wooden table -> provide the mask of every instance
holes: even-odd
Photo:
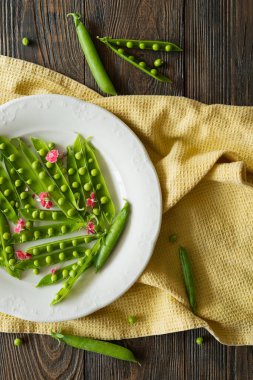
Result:
[[[163,70],[174,80],[172,85],[162,84],[146,76],[116,57],[102,45],[96,43],[107,69],[120,94],[160,94],[186,96],[207,103],[219,103],[243,105],[253,105],[253,0],[53,0],[0,0],[0,53],[34,62],[62,73],[96,90],[97,88],[81,53],[71,20],[67,21],[65,16],[69,12],[77,11],[84,15],[85,22],[93,37],[97,35],[153,39],[168,39],[181,45],[184,49],[184,53],[168,55],[158,54],[167,61]],[[95,379],[111,380],[133,379],[156,380],[182,380],[203,379],[224,380],[228,379],[253,380],[253,347],[226,347],[219,344],[206,331],[192,331],[160,336],[134,339],[123,342],[135,352],[142,362],[142,367],[123,363],[60,345],[49,337],[20,334],[26,343],[20,348],[13,347],[14,334],[0,334],[0,379],[6,380]],[[140,52],[140,56],[152,63],[156,54]],[[195,338],[200,335],[204,337],[206,343],[200,347],[195,344]],[[21,40],[26,35],[32,42],[31,46],[23,48]]]

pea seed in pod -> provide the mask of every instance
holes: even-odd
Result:
[[[26,199],[28,196],[27,192],[21,192],[20,197],[22,200]]]
[[[10,259],[9,261],[9,265],[13,266],[14,264],[15,266],[16,260],[14,259]]]
[[[97,169],[92,169],[91,171],[91,175],[95,177],[98,173],[97,170]]]
[[[51,226],[49,229],[48,227],[48,234],[50,237],[54,235],[54,230]]]
[[[24,207],[26,209],[28,209],[32,206],[30,204],[26,204]],[[18,205],[16,204],[17,209],[19,207],[19,203]]]
[[[51,256],[47,256],[45,260],[47,264],[51,264],[52,260]]]
[[[91,159],[90,157],[88,160],[88,163],[92,163],[93,161],[92,157]]]
[[[63,253],[62,251],[59,255],[59,259],[62,261],[64,261],[65,257],[64,251]]]
[[[38,151],[38,152],[40,156],[45,156],[47,152],[44,148],[43,148]]]
[[[49,148],[52,149],[55,147],[55,143],[51,142],[49,142],[48,145]]]
[[[159,49],[159,44],[156,43],[152,45],[152,49],[155,51],[158,51]]]
[[[16,155],[15,154],[11,154],[9,157],[9,161],[14,162],[16,159]]]
[[[100,190],[102,186],[100,183],[96,185],[96,190]]]
[[[145,49],[146,46],[145,43],[140,43],[139,46],[140,49]]]
[[[20,181],[19,179],[15,181],[15,187],[20,187],[22,184],[21,179]]]
[[[10,233],[6,232],[3,234],[3,239],[5,240],[9,240],[10,238]]]
[[[73,265],[72,266],[72,270],[76,271],[77,267],[79,266],[75,264]]]
[[[40,231],[36,230],[35,232],[34,230],[34,237],[35,239],[39,239],[40,235]]]
[[[76,271],[72,270],[69,272],[70,277],[75,277],[76,273]]]
[[[15,205],[15,201],[13,200],[11,201],[10,202],[11,206],[14,207]]]
[[[76,211],[73,207],[72,209],[70,209],[67,211],[67,215],[70,217],[74,216],[76,212]],[[65,225],[64,227],[66,227]]]
[[[33,224],[29,221],[27,221],[25,225],[28,230],[32,225]]]
[[[39,267],[39,265],[40,265],[38,260],[36,260],[33,262],[34,266]]]
[[[27,185],[31,185],[33,181],[32,182],[32,178],[31,180],[30,178],[26,181]]]
[[[82,156],[81,152],[77,152],[75,155],[75,157],[78,161],[79,160],[83,157]]]
[[[57,212],[52,212],[52,218],[53,220],[57,220],[58,219],[58,215]]]
[[[86,249],[88,250],[85,250],[85,255],[88,256],[91,254],[91,250],[90,249]]]
[[[129,56],[128,59],[132,61],[136,60],[135,59],[135,57],[133,56]]]
[[[5,252],[9,254],[13,253],[13,248],[10,246],[6,246],[5,248]]]
[[[5,150],[6,146],[6,144],[5,143],[1,143],[0,145],[0,149],[3,150]]]
[[[48,190],[49,192],[53,192],[55,190],[55,186],[56,185],[52,184],[48,186]]]
[[[124,49],[120,48],[119,47],[118,51],[120,54],[124,54]]]
[[[5,178],[4,177],[0,177],[0,184],[3,184],[5,180]]]
[[[39,217],[42,221],[45,217],[45,212],[44,211],[40,211],[39,216]]]
[[[72,246],[77,246],[77,240],[73,239],[75,240],[72,240]]]
[[[60,242],[59,245],[60,249],[64,249],[66,245],[64,242]]]
[[[38,160],[37,160],[33,162],[32,163],[33,170],[34,168],[35,170],[38,169],[39,165],[40,165]]]
[[[21,235],[21,242],[23,243],[27,241],[27,236],[25,232],[24,231]]]
[[[39,215],[39,211],[37,210],[35,211],[33,211],[32,214],[32,218],[37,219]]]
[[[73,182],[71,186],[73,187],[71,188],[78,188],[79,187],[79,183],[77,182]]]
[[[139,66],[143,68],[147,67],[146,66],[146,63],[142,61],[140,63],[139,61]]]
[[[79,199],[80,197],[80,193],[79,192],[75,192],[74,195],[75,199]]]
[[[52,168],[53,167],[53,163],[49,162],[46,162],[46,167],[48,168]]]
[[[86,168],[84,167],[82,167],[78,169],[79,176],[80,175],[84,175],[86,170]]]
[[[51,245],[47,245],[46,248],[46,249],[48,253],[52,251],[52,246]],[[49,235],[49,232],[48,233]]]
[[[62,272],[62,276],[63,278],[67,278],[69,274],[68,270],[66,269],[65,268]]]
[[[40,273],[40,272],[38,268],[34,268],[33,271],[34,274],[37,275]]]
[[[22,168],[20,168],[17,170],[19,174],[24,174],[24,169]],[[14,171],[15,171],[15,170],[14,169]]]
[[[52,177],[56,180],[59,180],[60,179],[60,175],[61,174],[57,173]]]
[[[83,262],[82,258],[81,260],[80,258],[77,262],[78,265],[81,266]]]
[[[67,190],[68,189],[66,184],[65,184],[61,186],[61,190],[62,192],[66,192]]]
[[[69,175],[73,175],[75,173],[75,169],[74,168],[70,168],[69,167],[68,172]]]
[[[57,275],[56,274],[52,274],[51,279],[52,282],[56,282],[57,280]]]
[[[90,191],[91,189],[91,184],[89,183],[85,183],[84,188],[85,191]]]
[[[151,69],[150,72],[152,75],[157,75],[157,70],[155,69]]]
[[[39,178],[41,179],[45,179],[46,175],[47,174],[43,171],[42,170],[39,174]]]
[[[159,66],[163,65],[163,60],[159,58],[154,61],[154,66],[157,67],[161,67]]]
[[[61,231],[64,235],[67,231],[67,226],[65,225],[63,226],[61,226]]]
[[[106,204],[108,202],[108,198],[105,196],[100,199],[101,204]]]
[[[72,255],[74,256],[72,257],[78,257],[78,252],[77,251],[73,251]]]
[[[127,41],[126,46],[128,48],[132,48],[133,46],[133,42],[129,41]]]
[[[172,50],[172,46],[169,44],[165,46],[165,51],[168,52]]]
[[[68,288],[69,284],[68,286],[68,282],[66,282],[63,284],[63,288]],[[58,296],[58,298],[59,298],[59,297]]]
[[[97,216],[100,215],[100,210],[98,208],[94,208],[93,210],[93,214]]]

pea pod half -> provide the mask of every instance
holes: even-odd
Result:
[[[80,176],[81,174],[82,176],[82,170],[80,170],[80,174],[79,174],[74,155],[73,147],[69,146],[67,148],[67,170],[69,183],[71,187],[74,194],[74,196],[80,208],[86,210],[85,197],[84,190],[81,183]]]
[[[66,221],[66,216],[63,212],[56,210],[51,210],[53,211],[34,208],[29,207],[31,208],[27,208],[19,209],[19,212],[24,219],[28,219],[30,221]]]
[[[76,261],[75,263],[67,266],[65,266],[56,270],[54,274],[56,275],[52,277],[52,273],[50,273],[44,276],[39,282],[36,286],[37,287],[41,287],[53,285],[58,283],[69,278],[69,274],[73,269],[74,265],[78,265]]]
[[[1,191],[0,192],[0,210],[8,219],[9,220],[13,222],[13,223],[17,223],[18,219],[16,212],[10,203],[5,197]]]
[[[179,250],[179,255],[182,269],[183,273],[184,281],[187,294],[190,305],[193,312],[194,313],[196,313],[196,306],[197,308],[196,300],[196,296],[194,280],[188,255],[187,251],[184,247],[180,247]]]
[[[20,276],[19,271],[18,271],[12,268],[16,261],[13,246],[10,241],[10,236],[11,236],[8,222],[5,216],[1,211],[0,213],[0,239],[2,247],[2,254],[4,261],[5,267],[8,273],[13,276],[19,278]]]
[[[0,190],[8,201],[10,202],[14,200],[15,199],[15,195],[13,186],[11,181],[6,171],[0,161]]]

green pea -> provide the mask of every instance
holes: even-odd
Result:
[[[45,217],[45,212],[43,211],[42,210],[39,214],[39,218],[43,220]]]
[[[65,199],[63,198],[59,198],[58,200],[58,204],[61,206],[65,203]]]
[[[68,282],[66,282],[63,284],[63,288],[68,288],[69,284],[68,286]]]
[[[123,54],[124,54],[124,49],[120,48],[118,49],[118,53]]]
[[[14,264],[15,266],[16,260],[14,259],[10,259],[9,261],[9,265],[13,266]]]
[[[60,249],[64,249],[66,245],[65,242],[60,242],[59,245]]]
[[[24,169],[22,168],[20,168],[17,170],[19,174],[23,174],[24,173]]]
[[[6,148],[6,144],[5,143],[1,143],[0,145],[0,149],[3,150]]]
[[[72,270],[69,272],[70,277],[73,277],[71,278],[75,277],[76,273],[76,271]]]
[[[59,259],[60,261],[64,261],[65,257],[65,253],[63,252],[62,251],[59,255]]]
[[[99,182],[96,186],[96,189],[99,190],[100,190],[102,186]]]
[[[145,49],[146,46],[145,43],[140,43],[139,46],[140,49]]]
[[[98,208],[94,208],[93,210],[93,214],[97,216],[100,214],[100,210]]]
[[[33,169],[38,169],[38,168],[40,165],[39,161],[37,160],[33,162],[32,165]]]
[[[78,169],[79,176],[80,175],[84,175],[86,170],[86,168],[84,167],[82,167]]]
[[[45,260],[47,264],[51,264],[52,260],[51,256],[47,256]]]
[[[60,179],[60,175],[61,174],[57,173],[52,177],[56,180],[59,180]]]
[[[77,262],[77,263],[80,267],[83,263],[83,260],[81,259],[80,258]]]
[[[29,204],[25,204],[24,208],[27,209],[28,209],[32,206]],[[19,207],[19,205],[17,206],[16,204],[16,207]]]
[[[135,57],[133,56],[129,56],[128,59],[132,61],[136,60],[135,59]]]
[[[48,234],[50,237],[54,235],[54,230],[51,226],[49,229],[48,227]]]
[[[5,251],[10,254],[13,253],[13,248],[10,246],[6,246]]]
[[[29,229],[32,225],[33,224],[29,221],[27,221],[25,225],[27,229],[28,228]]]
[[[77,152],[75,155],[75,157],[78,161],[79,160],[83,157],[82,156],[81,152]]]
[[[42,170],[39,174],[39,178],[41,179],[45,179],[46,175],[47,174],[43,171]]]
[[[34,268],[33,271],[34,274],[37,275],[41,272],[40,271],[38,268]]]
[[[15,169],[13,168],[11,168],[10,171],[11,174],[15,174]]]
[[[90,191],[91,189],[91,184],[89,183],[85,183],[84,187],[83,185],[85,191]]]
[[[74,195],[75,199],[79,199],[80,197],[80,193],[79,192],[75,192]]]
[[[199,337],[196,339],[196,343],[199,345],[201,345],[203,342],[203,337]]]
[[[61,170],[63,174],[66,174],[67,171],[65,167],[64,166]]]
[[[69,273],[67,269],[64,269],[62,272],[62,277],[64,278],[68,277]]]
[[[53,163],[49,162],[46,162],[46,167],[48,168],[52,168],[53,167]]]
[[[77,241],[78,240],[74,239],[72,241],[72,246],[77,246]]]
[[[9,240],[10,238],[10,233],[6,232],[3,234],[3,239],[5,240]]]
[[[154,61],[154,65],[155,67],[159,67],[163,64],[163,60],[159,58]]]
[[[92,241],[92,238],[90,237],[85,237],[84,240],[86,244]]]
[[[51,142],[49,142],[48,145],[49,148],[52,149],[55,147],[55,143]]]
[[[28,185],[31,185],[33,181],[31,181],[33,180],[29,178],[26,182]]]
[[[93,169],[92,168],[91,173],[92,176],[96,176],[98,174],[97,169]]]
[[[172,46],[169,44],[165,46],[165,51],[168,52],[172,50]]]
[[[48,190],[49,192],[53,192],[55,188],[55,186],[56,185],[52,184],[48,186]]]
[[[158,51],[159,49],[159,44],[156,43],[152,45],[152,49],[155,51]]]
[[[38,151],[38,152],[40,156],[45,156],[47,152],[44,148],[43,148]]]
[[[57,280],[57,275],[56,274],[52,274],[51,279],[52,282],[56,282]]]
[[[73,182],[72,184],[72,188],[78,188],[79,187],[79,183],[77,182]]]
[[[129,41],[126,43],[126,47],[128,48],[132,48],[133,46],[133,42]]]
[[[14,207],[15,205],[15,201],[13,200],[11,201],[10,202],[11,206]]]
[[[88,160],[88,163],[92,163],[93,161],[92,157],[91,159],[90,157]]]
[[[26,199],[28,197],[28,193],[26,192],[21,192],[20,197],[22,200]]]
[[[46,248],[47,252],[51,252],[52,250],[52,246],[51,245],[47,245]],[[49,235],[49,232],[48,233]]]
[[[27,236],[25,232],[24,231],[21,235],[21,239],[22,243],[23,243],[27,241]]]
[[[22,184],[21,179],[20,181],[19,179],[15,181],[15,187],[20,187]]]
[[[101,203],[102,204],[106,204],[108,202],[108,198],[105,196],[100,199]]]
[[[4,177],[0,177],[0,184],[3,184],[5,180],[5,178]]]
[[[54,300],[56,300],[57,301],[60,297],[59,293],[58,295],[57,293],[54,298]]]
[[[28,46],[30,42],[28,38],[27,37],[23,37],[22,40],[23,47],[24,46]]]
[[[11,190],[9,189],[7,189],[4,191],[4,195],[7,197],[11,194]]]
[[[11,154],[9,157],[9,159],[12,163],[13,162],[16,160],[16,155],[15,154]]]
[[[131,316],[129,316],[128,319],[128,323],[131,325],[135,324],[137,320],[137,317],[133,315]]]
[[[74,257],[78,257],[79,256],[77,251],[73,251],[73,253],[72,253]]]
[[[19,346],[23,344],[23,343],[22,339],[18,338],[17,337],[14,341],[14,345],[17,346]]]
[[[40,231],[36,230],[35,232],[34,230],[34,235],[35,239],[39,239],[40,235]]]
[[[119,41],[114,42],[116,43],[116,45],[120,46],[121,44],[121,42]]]
[[[86,251],[85,249],[85,255],[88,256],[91,254],[91,249],[87,249]]]
[[[32,251],[33,255],[35,255],[39,254],[39,249],[38,248],[34,248]]]
[[[169,236],[169,240],[171,243],[175,243],[178,239],[176,234],[174,233]]]
[[[73,265],[72,266],[72,270],[76,271],[77,267],[79,266],[75,264]]]
[[[139,66],[143,68],[147,67],[146,66],[146,63],[142,61],[140,63],[139,61]]]
[[[63,226],[61,226],[61,231],[64,235],[67,231],[67,226],[65,225]]]
[[[61,186],[61,190],[62,192],[66,192],[68,188],[66,184],[65,184]]]
[[[70,217],[74,216],[76,212],[76,209],[72,208],[67,211],[67,215]]]
[[[8,213],[9,209],[8,211],[8,208],[7,208],[3,210],[3,213]]]
[[[35,260],[33,264],[35,265],[33,266],[39,267],[39,261],[37,260]]]
[[[74,168],[70,168],[69,167],[68,172],[69,175],[73,175],[75,173],[75,169]]]
[[[150,72],[152,75],[156,75],[157,74],[157,70],[155,69],[151,69]]]
[[[37,210],[35,211],[33,211],[32,214],[32,218],[37,219],[39,215],[39,211]]]

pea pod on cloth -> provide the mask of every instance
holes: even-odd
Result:
[[[89,254],[78,260],[78,264],[76,270],[72,270],[72,273],[70,273],[70,277],[67,280],[63,285],[63,287],[58,291],[50,305],[54,305],[60,302],[67,297],[67,296],[71,291],[71,290],[78,279],[83,273],[86,270],[92,265],[94,258],[100,246],[100,238],[95,244],[90,251]]]
[[[127,222],[129,216],[130,210],[130,204],[126,200],[125,204],[116,217],[108,232],[102,240],[98,254],[96,255],[95,266],[97,271],[101,269],[116,245],[120,237],[123,232]]]
[[[59,333],[51,332],[51,336],[56,339],[66,344],[76,348],[112,357],[118,359],[135,363],[139,363],[138,362],[133,353],[128,349],[124,347],[108,342],[89,338],[70,335]]]
[[[37,287],[42,287],[46,286],[53,285],[62,281],[68,278],[69,276],[70,271],[73,270],[74,265],[77,265],[77,262],[73,263],[75,264],[71,264],[58,269],[54,271],[54,276],[53,278],[52,273],[50,273],[44,276],[39,282],[36,286]]]
[[[189,259],[188,254],[185,248],[180,246],[179,251],[179,255],[182,269],[185,286],[189,302],[190,305],[193,312],[194,313],[196,313],[196,309],[197,305],[196,300],[196,296],[194,280],[192,272],[191,265]]]
[[[124,39],[116,39],[108,37],[98,37],[99,40],[103,42],[103,40],[107,40],[110,44],[122,47],[132,48],[144,50],[162,51],[166,52],[177,51],[184,51],[179,46],[173,43],[167,41],[153,40],[146,40]]]
[[[0,238],[2,249],[2,255],[4,260],[4,264],[6,269],[9,274],[15,277],[20,278],[20,272],[12,268],[16,261],[13,246],[10,241],[10,237],[11,237],[9,225],[7,220],[5,216],[1,211],[0,213]]]
[[[74,194],[75,198],[78,203],[79,207],[86,210],[86,207],[84,190],[81,184],[80,175],[83,175],[82,174],[82,170],[80,170],[80,174],[79,173],[76,164],[73,148],[71,146],[67,146],[67,170],[69,183],[71,187]]]

